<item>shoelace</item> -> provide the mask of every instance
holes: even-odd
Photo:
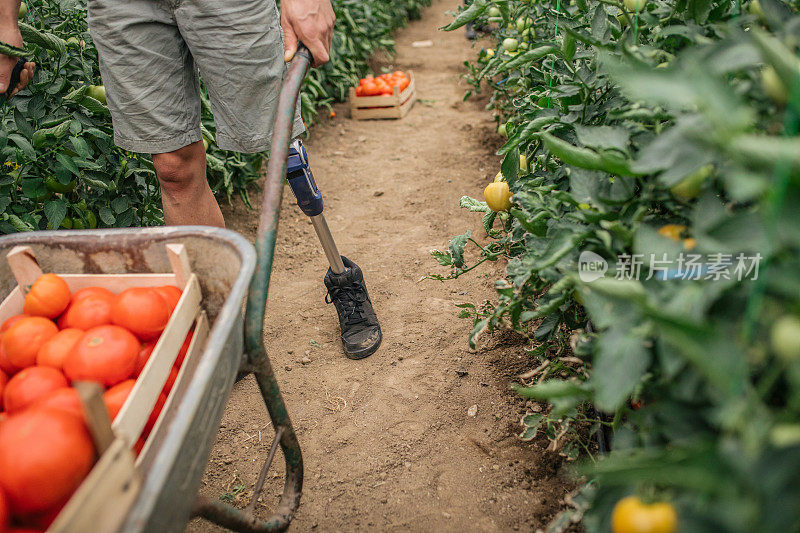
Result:
[[[360,311],[360,305],[366,301],[366,295],[364,290],[358,285],[343,287],[334,287],[328,290],[325,299],[326,303],[330,304],[336,301],[341,305],[344,311],[344,319],[345,325],[350,326],[361,324],[367,321],[367,317]]]

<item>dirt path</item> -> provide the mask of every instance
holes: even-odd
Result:
[[[350,361],[342,354],[334,308],[325,305],[322,278],[327,266],[311,226],[296,207],[287,187],[267,316],[267,346],[303,449],[306,471],[302,505],[293,522],[294,531],[381,530],[438,531],[536,530],[556,511],[566,486],[556,475],[561,460],[538,445],[522,444],[513,436],[524,405],[508,391],[510,368],[518,368],[524,353],[519,345],[470,353],[466,341],[472,323],[456,318],[458,303],[492,298],[491,285],[499,272],[474,272],[448,284],[418,280],[428,272],[442,272],[427,252],[433,248],[445,248],[450,237],[468,228],[481,236],[480,217],[457,208],[461,195],[479,196],[489,176],[498,166],[494,125],[482,102],[460,102],[464,91],[463,62],[474,54],[461,32],[445,33],[436,30],[447,22],[460,0],[437,0],[416,23],[397,34],[397,67],[415,70],[420,101],[404,120],[355,122],[343,107],[336,110],[339,118],[314,126],[308,147],[315,176],[325,196],[327,218],[342,252],[361,266],[384,331],[383,347],[366,361]],[[245,505],[272,436],[254,381],[248,378],[235,386],[200,492]],[[253,238],[257,215],[239,206],[225,212],[230,227]],[[269,481],[260,511],[266,517],[283,485],[280,468]],[[195,520],[188,531],[217,531],[213,527]],[[431,39],[433,48],[412,48],[411,42]],[[471,418],[466,411],[477,404],[477,415]]]

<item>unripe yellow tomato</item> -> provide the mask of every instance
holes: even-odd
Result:
[[[613,533],[673,533],[677,531],[678,519],[677,513],[671,504],[664,502],[659,502],[651,504],[644,504],[638,497],[630,496],[619,501],[614,508],[611,519],[611,528]]]
[[[686,226],[682,225],[672,224],[667,224],[658,229],[658,233],[663,236],[667,238],[676,242],[681,242],[681,236],[686,229]]]
[[[508,183],[504,182],[492,182],[484,189],[484,197],[486,202],[490,209],[495,212],[506,211],[511,207],[511,194],[509,188]]]

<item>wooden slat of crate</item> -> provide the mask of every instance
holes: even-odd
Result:
[[[358,120],[381,119],[392,119],[401,118],[408,114],[415,101],[415,98],[411,98],[401,105],[397,107],[384,107],[369,109],[365,109],[353,108],[351,111],[352,118]]]
[[[383,119],[402,118],[409,112],[416,99],[416,87],[413,72],[409,71],[410,84],[407,88],[400,92],[397,87],[393,87],[393,94],[389,96],[356,96],[354,88],[350,88],[351,117],[356,120],[373,119]]]
[[[139,492],[141,485],[141,478],[134,466],[134,455],[125,439],[117,438],[100,458],[91,471],[48,530],[49,533],[64,533],[109,532],[116,531],[121,524]]]
[[[176,398],[182,397],[189,384],[189,380],[200,361],[209,332],[209,323],[205,311],[200,310],[195,322],[193,336],[188,348],[187,353],[169,397],[162,410],[162,414],[169,412]],[[160,428],[164,417],[159,417],[151,434],[136,461],[136,466],[141,469],[145,465],[149,464],[151,451],[157,448],[158,441],[161,436]]]
[[[165,384],[180,348],[200,309],[201,294],[198,280],[196,274],[191,274],[181,297],[167,326],[158,341],[147,363],[122,408],[112,424],[115,434],[123,436],[133,445],[138,439]]]

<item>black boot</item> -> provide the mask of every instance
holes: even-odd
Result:
[[[345,272],[341,274],[334,274],[329,268],[324,280],[328,293],[326,297],[326,303],[333,303],[338,313],[341,333],[341,338],[346,356],[352,359],[362,359],[374,353],[380,345],[382,340],[382,335],[379,323],[368,295],[362,272],[356,264],[342,256],[342,260],[346,268]]]

